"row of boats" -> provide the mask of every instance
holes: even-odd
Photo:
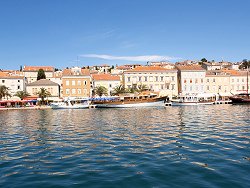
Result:
[[[108,97],[89,98],[71,99],[67,99],[63,101],[59,101],[51,103],[52,109],[78,109],[95,107],[100,108],[120,108],[143,107],[157,107],[166,106],[167,103],[170,106],[177,106],[200,105],[211,105],[216,103],[215,97],[210,95],[201,94],[193,95],[180,95],[175,99],[169,100],[167,96],[159,97],[155,94],[149,94],[151,95],[128,96],[118,97],[120,96]],[[235,95],[229,98],[233,104],[250,104],[250,98],[249,94],[238,94],[240,95]]]

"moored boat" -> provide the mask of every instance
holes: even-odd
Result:
[[[69,99],[62,101],[56,101],[50,104],[53,110],[54,109],[80,109],[89,108],[90,104],[90,103],[89,99],[84,99],[78,98],[80,99]]]
[[[178,99],[172,99],[171,101],[171,105],[174,106],[182,106],[199,105],[210,105],[214,104],[215,100],[214,101],[214,96],[207,94],[196,94],[192,95],[180,95],[176,98]]]
[[[164,104],[167,98],[167,96],[161,97],[159,97],[155,94],[149,94],[151,95],[146,95],[130,96],[116,97],[94,98],[92,102],[96,107],[103,108],[125,108],[144,107],[160,107],[160,106],[164,107]]]
[[[233,104],[250,104],[250,94],[248,93],[242,93],[240,94],[235,95],[233,96],[228,98],[232,101]]]

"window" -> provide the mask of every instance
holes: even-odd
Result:
[[[195,83],[198,83],[198,79],[195,79]]]
[[[203,83],[203,79],[201,79],[201,83]]]
[[[2,80],[2,83],[5,83],[5,80]]]
[[[72,94],[76,94],[76,89],[72,89]]]
[[[87,85],[87,81],[84,81],[84,85]]]
[[[207,86],[207,90],[209,91],[209,86]]]
[[[155,81],[158,82],[158,76],[155,76]]]
[[[185,84],[187,82],[185,78],[184,81]]]
[[[20,88],[19,84],[17,87],[18,91]]]
[[[232,82],[234,82],[234,79],[232,79]]]
[[[163,76],[160,77],[162,82],[163,80],[164,82],[164,77]]]
[[[72,83],[73,87],[75,85],[75,81],[73,79]]]
[[[164,84],[161,84],[161,89],[164,89]]]
[[[141,81],[141,76],[140,77],[139,75],[138,80]]]
[[[20,80],[17,81],[20,82]]]
[[[69,84],[69,80],[66,80],[66,86],[70,85]]]
[[[213,82],[215,83],[215,78],[213,78]]]
[[[112,84],[109,84],[109,87],[112,88]]]
[[[207,79],[208,84],[209,83],[209,79]]]
[[[145,76],[145,81],[147,81],[147,76]]]
[[[192,79],[190,79],[190,83],[192,83]]]
[[[70,89],[66,89],[66,94],[70,94]]]
[[[80,94],[81,94],[81,89],[77,89],[77,93]]]
[[[173,87],[170,89],[174,90],[175,89],[175,85],[174,84],[170,85]]]
[[[130,77],[127,78],[128,80],[129,83],[131,79]]]
[[[174,75],[173,77],[172,75],[172,81],[176,80],[175,79]]]
[[[81,85],[81,81],[79,79],[77,82],[78,87],[79,86]]]

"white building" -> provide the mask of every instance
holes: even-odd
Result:
[[[39,69],[43,69],[45,73],[46,77],[46,79],[51,80],[53,78],[54,72],[54,67],[50,66],[24,66],[23,69],[24,76],[26,77],[28,83],[33,83],[31,82],[37,81],[37,76]]]
[[[188,94],[192,94],[205,93],[205,82],[206,70],[201,67],[202,66],[196,65],[178,65],[180,66],[176,66],[176,67],[178,71],[178,86],[179,94],[184,94],[182,95]]]
[[[23,76],[18,75],[10,73],[11,72],[0,72],[0,85],[3,85],[9,88],[9,93],[13,96],[15,95],[17,91],[24,91],[25,89],[25,77]]]

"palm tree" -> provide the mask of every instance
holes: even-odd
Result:
[[[108,91],[106,87],[102,86],[99,86],[95,88],[93,92],[95,93],[93,94],[96,94],[101,97],[103,94],[106,95],[108,94]]]
[[[37,92],[37,94],[39,97],[40,99],[41,97],[41,103],[44,104],[45,102],[44,98],[45,99],[47,97],[51,96],[51,93],[44,88],[41,88],[39,92]]]
[[[144,84],[140,85],[138,85],[138,92],[147,91],[148,90],[148,86]]]
[[[124,93],[126,93],[126,90],[124,86],[122,85],[118,85],[120,86],[116,86],[112,92],[113,95],[118,95]]]
[[[17,91],[15,95],[16,96],[20,98],[22,100],[27,97],[31,95],[25,91]]]
[[[2,98],[7,97],[11,97],[11,94],[9,92],[9,88],[3,85],[1,86],[0,87],[0,100],[2,100]]]

